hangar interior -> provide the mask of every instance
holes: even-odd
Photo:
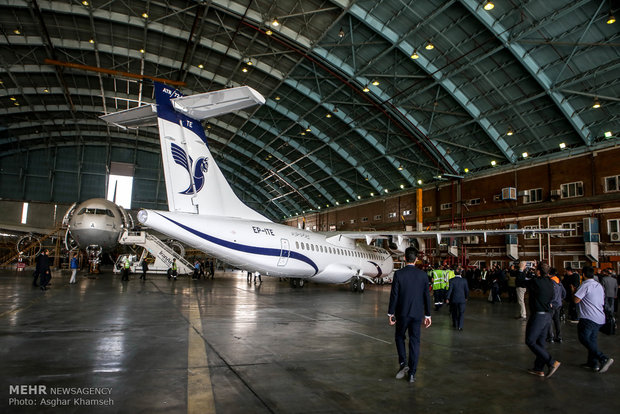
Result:
[[[322,231],[394,229],[417,225],[412,212],[422,196],[424,229],[504,228],[508,225],[567,228],[566,237],[519,238],[518,257],[550,259],[556,267],[594,263],[620,270],[620,176],[618,138],[620,123],[619,3],[612,0],[483,1],[479,0],[144,0],[11,0],[0,3],[0,29],[0,228],[19,228],[20,204],[27,202],[32,206],[26,227],[55,228],[68,205],[92,198],[106,197],[110,172],[127,167],[134,182],[130,208],[168,209],[157,127],[124,130],[106,125],[99,116],[154,102],[152,80],[163,80],[188,95],[243,85],[251,86],[266,98],[266,104],[204,121],[210,151],[240,199],[273,221]],[[85,280],[77,294],[60,281],[56,292],[41,298],[12,273],[3,278],[2,329],[12,340],[1,359],[22,353],[6,367],[10,381],[55,383],[54,373],[71,363],[60,358],[49,364],[27,353],[23,345],[32,340],[40,346],[54,345],[41,334],[62,329],[63,323],[86,332],[90,323],[101,325],[83,339],[95,352],[67,372],[67,384],[79,384],[83,371],[96,383],[97,372],[107,372],[112,383],[139,392],[135,383],[169,368],[176,373],[174,411],[190,411],[197,394],[188,393],[186,361],[196,351],[192,331],[205,341],[209,365],[199,359],[191,369],[213,368],[215,397],[210,406],[226,412],[375,412],[412,406],[431,412],[426,402],[458,405],[423,392],[405,397],[405,405],[368,397],[374,391],[392,393],[391,373],[368,378],[374,364],[390,365],[393,349],[381,342],[390,338],[375,319],[382,315],[389,289],[372,291],[372,300],[322,288],[295,294],[301,306],[293,308],[290,291],[274,286],[237,285],[234,277],[203,287],[173,288],[157,278],[144,288],[126,288],[115,280]],[[507,369],[501,352],[519,341],[522,325],[511,326],[506,334],[487,341],[488,356],[478,360],[476,340],[510,312],[473,305],[479,327],[456,340],[438,328],[423,345],[428,355],[438,348],[428,371],[449,369],[443,364],[457,361],[468,382],[478,381],[487,365],[496,373]],[[167,298],[162,308],[174,316],[168,328],[180,335],[181,354],[159,367],[156,354],[136,366],[156,365],[157,369],[126,377],[123,338],[140,345],[140,335],[154,335],[174,354],[174,339],[162,337],[154,319],[131,321],[123,310],[140,313],[143,306],[164,319],[157,311],[157,299]],[[449,245],[427,245],[434,258],[463,263],[507,264],[511,259],[504,238],[458,244],[454,258]],[[116,393],[117,403],[140,410],[165,411],[166,403],[156,395],[162,385],[151,378],[150,402]],[[523,411],[547,403],[526,378],[517,379]],[[290,338],[313,336],[309,329],[321,334],[307,345],[324,374],[298,350],[305,345]],[[282,353],[257,333],[271,330],[285,338]],[[503,396],[510,382],[493,374],[485,385]],[[50,336],[60,354],[63,346],[79,353],[67,336]],[[567,358],[581,358],[576,338],[561,350]],[[300,406],[294,400],[309,387],[316,404]],[[116,298],[108,320],[95,315],[106,312],[105,295]],[[334,376],[323,354],[328,354],[343,371]],[[290,305],[296,317],[283,316],[273,309]],[[466,403],[466,412],[481,405],[483,394]],[[356,348],[355,337],[380,338]],[[236,315],[231,322],[209,300]],[[597,385],[597,393],[612,389],[606,378]],[[306,313],[318,303],[328,307],[324,313]],[[97,305],[92,309],[75,304],[85,298]],[[587,375],[575,373],[584,388],[590,385]],[[46,305],[59,316],[47,323]],[[527,350],[517,350],[517,359],[527,360]],[[291,328],[308,320],[314,328]],[[550,385],[540,386],[563,402]],[[444,379],[436,374],[427,378],[428,384]],[[256,330],[237,340],[244,327]],[[238,361],[223,349],[239,350]],[[605,411],[597,397],[588,401]],[[81,327],[76,309],[86,318]],[[295,392],[286,396],[287,381]],[[228,383],[237,393],[225,394]],[[350,315],[347,305],[360,311]],[[603,338],[612,350],[618,346]]]

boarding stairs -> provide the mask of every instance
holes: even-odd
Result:
[[[178,271],[178,275],[191,274],[193,271],[193,266],[181,255],[155,236],[145,231],[133,231],[125,230],[121,235],[119,239],[119,244],[130,245],[135,245],[145,248],[139,258],[135,255],[123,255],[119,257],[114,268],[114,273],[119,273],[122,269],[122,264],[127,256],[129,256],[131,265],[130,270],[134,273],[142,273],[142,262],[147,259],[149,254],[155,258],[155,262],[147,264],[149,268],[148,273],[166,273],[171,268],[173,259],[176,259]]]

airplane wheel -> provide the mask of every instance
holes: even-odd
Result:
[[[303,288],[305,284],[305,281],[303,279],[299,279],[298,282],[298,286],[301,288]]]
[[[298,283],[297,284],[297,279],[293,278],[290,279],[290,284],[292,288],[296,288]]]
[[[16,245],[17,252],[21,254],[24,258],[36,257],[40,253],[42,249],[42,245],[38,238],[31,234],[22,236],[17,242]]]
[[[363,293],[365,288],[365,282],[362,280],[361,279],[359,283],[359,287],[358,289],[360,293]]]
[[[358,288],[358,284],[357,280],[353,280],[351,283],[351,290],[352,292],[356,292]]]

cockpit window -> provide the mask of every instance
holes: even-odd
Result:
[[[105,212],[107,216],[114,217],[114,215],[112,211],[108,209],[107,208]]]
[[[78,213],[78,215],[81,215],[85,213],[86,212],[86,208],[82,208]]]
[[[78,215],[86,214],[93,215],[106,215],[110,217],[114,217],[114,213],[110,210],[109,209],[89,208],[83,208],[79,211]]]

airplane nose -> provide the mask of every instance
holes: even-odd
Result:
[[[138,221],[142,224],[144,224],[147,222],[148,218],[148,212],[145,210],[140,210],[137,215],[137,217]]]

